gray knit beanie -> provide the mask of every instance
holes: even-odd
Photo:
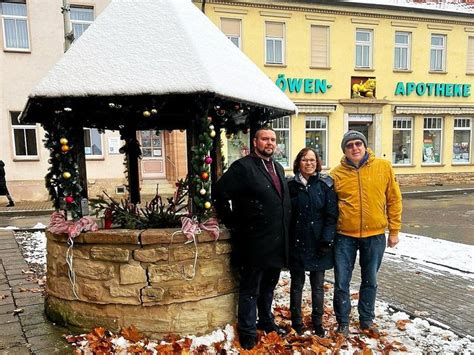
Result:
[[[342,151],[344,152],[346,143],[352,140],[357,140],[357,139],[361,140],[366,148],[367,148],[367,138],[360,132],[352,130],[349,130],[349,131],[345,133],[342,139],[341,144]]]

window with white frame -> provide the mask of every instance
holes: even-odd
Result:
[[[425,164],[441,164],[442,131],[443,119],[439,117],[425,117],[424,120],[423,143],[423,149],[422,162]]]
[[[394,61],[394,69],[399,70],[410,70],[411,52],[411,32],[401,32],[397,31],[395,34],[395,38]]]
[[[241,20],[239,19],[225,18],[221,18],[221,30],[231,41],[233,43],[239,48],[241,48]]]
[[[12,2],[8,1],[0,1],[0,7],[2,19],[4,50],[29,51],[30,47],[28,29],[27,8],[25,2],[17,1]]]
[[[285,27],[284,23],[276,22],[265,22],[265,64],[284,64],[284,37]]]
[[[439,71],[443,72],[446,71],[446,35],[432,34],[431,37],[430,61],[430,71]]]
[[[75,6],[71,5],[70,10],[70,16],[72,28],[74,35],[74,39],[77,40],[84,32],[90,25],[94,19],[94,13],[93,8],[89,7],[83,7]]]
[[[308,116],[305,120],[305,146],[314,149],[318,154],[322,161],[322,165],[325,166],[327,165],[327,127],[328,117],[324,116]]]
[[[281,164],[285,167],[289,167],[290,165],[290,116],[285,116],[280,118],[279,118],[272,121],[272,128],[276,134],[276,142],[277,146],[274,154],[273,159]]]
[[[471,133],[471,118],[454,118],[454,126],[453,149],[453,156],[452,163],[470,163],[470,154],[472,134]]]
[[[474,74],[474,36],[469,36],[468,39],[467,58],[467,67],[466,72],[469,74]]]
[[[392,152],[392,163],[399,165],[408,164],[412,164],[412,117],[394,117],[393,122],[393,129]]]
[[[372,68],[372,59],[373,37],[373,30],[367,29],[356,29],[356,65],[355,63],[356,68]]]
[[[330,64],[329,63],[329,27],[327,26],[311,25],[311,66],[317,68],[329,68]]]
[[[36,137],[37,136],[35,124],[26,124],[20,123],[19,118],[20,112],[10,112],[13,139],[14,147],[14,151],[15,157],[20,158],[38,158],[37,142]]]
[[[84,128],[84,150],[86,156],[98,156],[103,157],[102,140],[102,136],[99,131],[95,128]]]

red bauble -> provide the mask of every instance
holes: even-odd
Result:
[[[209,178],[209,174],[206,172],[202,172],[201,175],[201,179],[203,180],[207,180]]]
[[[67,196],[66,198],[65,196],[65,202],[69,204],[70,204],[74,202],[74,198],[71,196]]]

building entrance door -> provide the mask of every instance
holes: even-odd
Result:
[[[158,132],[155,130],[147,130],[143,131],[139,131],[139,139],[142,150],[141,173],[143,180],[165,178],[165,163],[164,158],[165,156],[163,140],[163,132]]]
[[[368,146],[373,148],[374,139],[373,120],[373,115],[349,115],[348,129],[357,131],[362,133],[367,138],[368,142]]]

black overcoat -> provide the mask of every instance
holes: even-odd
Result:
[[[219,218],[231,230],[233,253],[233,262],[238,266],[253,266],[261,268],[272,267],[286,267],[288,263],[288,232],[291,208],[288,187],[284,174],[284,168],[276,161],[274,165],[282,187],[282,198],[278,193],[262,160],[256,156],[250,155],[235,161],[217,182],[213,189],[214,202]]]
[[[288,181],[292,207],[292,216],[290,226],[290,269],[303,269],[307,271],[321,271],[333,268],[333,253],[332,249],[325,256],[317,256],[318,248],[322,240],[332,244],[335,236],[338,216],[338,209],[337,196],[334,190],[332,179],[328,176],[323,176],[319,174],[309,178],[306,187],[301,181],[298,175]]]
[[[3,161],[0,161],[0,195],[7,195],[8,190],[7,189],[5,176],[5,172],[4,165]]]

